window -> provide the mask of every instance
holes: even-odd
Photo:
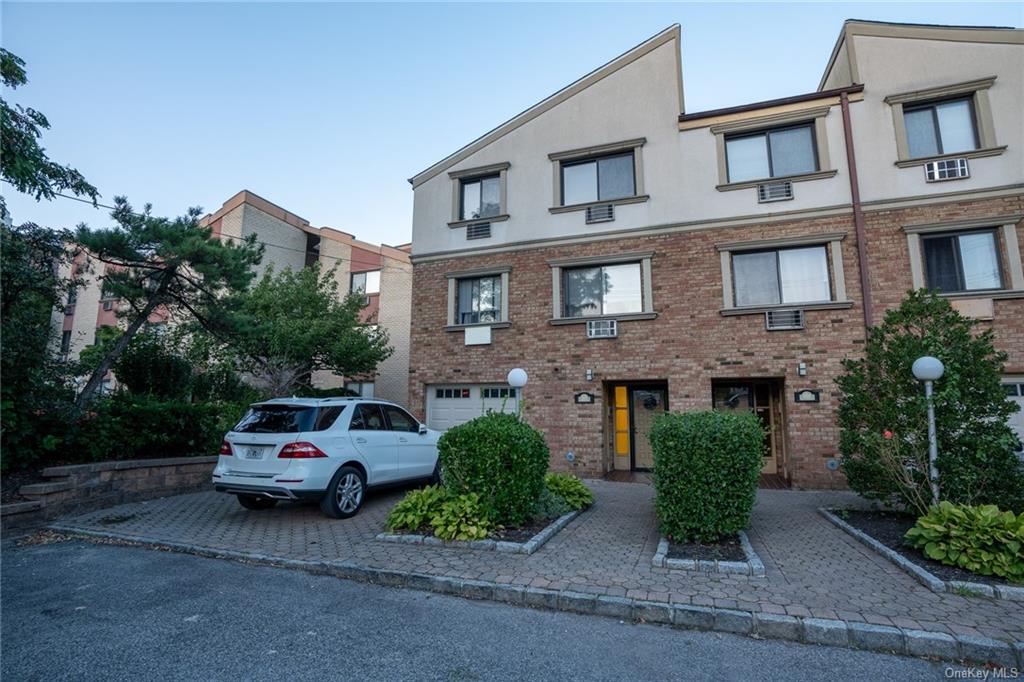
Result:
[[[964,233],[925,235],[922,240],[927,287],[943,293],[950,293],[1001,288],[1002,284],[998,253],[994,231],[988,230]]]
[[[634,151],[616,154],[579,161],[565,162],[561,163],[561,204],[565,206],[632,197],[636,195],[634,160]]]
[[[325,430],[330,427],[340,414],[343,406],[330,406],[324,407],[272,404],[264,404],[251,407],[236,426],[231,430],[242,433],[294,433]]]
[[[736,307],[793,303],[823,302],[831,300],[827,255],[825,246],[812,246],[799,248],[735,253],[731,256]]]
[[[470,396],[470,388],[437,388],[435,394],[436,398],[447,399],[468,399]]]
[[[458,280],[457,298],[458,312],[457,324],[463,324],[492,323],[501,321],[501,281],[501,275],[492,275],[483,277]]]
[[[482,397],[485,399],[493,399],[516,398],[516,388],[482,388]]]
[[[725,141],[729,182],[739,182],[811,173],[818,170],[818,162],[815,150],[814,126],[810,123],[749,134],[728,136]]]
[[[72,333],[69,329],[62,332],[60,347],[60,354],[63,360],[66,360],[70,350],[70,348]]]
[[[333,425],[344,409],[343,405],[331,406],[321,407],[315,423],[314,431],[323,431],[328,429]]]
[[[349,426],[350,430],[360,430],[383,431],[388,430],[386,424],[384,415],[379,404],[375,403],[361,403],[356,406]]]
[[[564,317],[573,318],[626,313],[638,313],[643,311],[643,304],[640,263],[627,263],[622,264],[564,269],[563,274]]]
[[[355,273],[351,274],[351,293],[361,292],[367,295],[379,294],[380,290],[380,276],[381,274],[379,270]]]
[[[374,397],[375,383],[373,382],[345,382],[344,388],[356,395],[363,397],[370,398]]]
[[[932,156],[974,150],[978,148],[973,104],[970,98],[957,99],[923,104],[904,105],[903,112],[909,156],[913,158]]]
[[[383,408],[392,431],[411,432],[415,433],[419,431],[419,422],[401,408],[391,405],[384,405]]]
[[[500,181],[500,176],[496,174],[491,176],[467,179],[461,180],[461,195],[459,219],[464,220],[493,217],[501,214]]]

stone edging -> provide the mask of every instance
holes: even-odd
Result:
[[[745,532],[741,530],[738,535],[742,547],[747,560],[742,562],[732,561],[679,559],[668,558],[669,542],[666,537],[661,537],[658,547],[652,561],[654,567],[695,571],[728,573],[764,577],[765,569],[763,562],[753,549]]]
[[[155,538],[84,529],[55,523],[50,529],[79,535],[120,540],[203,556],[239,560],[294,569],[361,582],[433,592],[474,599],[674,626],[679,628],[705,630],[914,656],[995,664],[999,666],[1024,668],[1024,642],[1008,643],[993,639],[826,619],[807,618],[660,602],[521,586],[367,567],[348,560],[334,561],[312,561],[279,558],[267,555],[209,548],[185,543],[168,542]]]
[[[555,534],[581,513],[581,510],[576,510],[559,517],[538,533],[525,542],[496,541],[489,539],[473,541],[445,541],[432,535],[381,533],[376,535],[376,539],[389,542],[412,544],[420,544],[458,549],[489,550],[509,553],[532,554],[544,544]]]
[[[1024,601],[1024,587],[1019,587],[1004,585],[992,585],[974,582],[956,581],[944,581],[924,568],[906,558],[898,552],[884,545],[870,536],[842,520],[827,508],[819,508],[818,511],[833,524],[876,552],[888,559],[931,590],[940,593],[947,592],[961,594],[966,590],[980,596],[1009,601]]]

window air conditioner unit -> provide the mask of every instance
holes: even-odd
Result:
[[[587,335],[588,339],[617,338],[617,320],[591,320],[587,322]]]
[[[466,226],[466,239],[470,240],[488,238],[491,236],[491,224],[488,222],[482,222],[480,223],[474,223]]]
[[[957,158],[932,161],[924,165],[926,180],[928,182],[934,182],[964,178],[968,178],[970,175],[968,162],[966,158]]]
[[[770,331],[783,330],[792,330],[803,329],[805,325],[803,310],[797,309],[789,310],[770,310],[765,313],[765,328]]]
[[[779,182],[764,183],[757,186],[759,203],[765,203],[779,201],[789,200],[793,199],[793,194],[792,183],[788,181],[781,181]]]
[[[614,204],[603,204],[586,207],[586,224],[614,221]]]

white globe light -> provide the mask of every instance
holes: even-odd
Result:
[[[527,384],[528,378],[526,371],[520,368],[515,368],[510,370],[507,376],[507,381],[510,386],[516,388],[521,388]]]
[[[912,367],[912,371],[915,377],[921,381],[935,381],[942,377],[944,370],[944,366],[940,360],[934,357],[928,356],[923,356],[914,361]]]

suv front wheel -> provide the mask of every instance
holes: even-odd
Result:
[[[365,497],[366,485],[364,475],[357,469],[350,466],[342,466],[335,474],[327,491],[321,501],[321,510],[329,517],[338,519],[352,517],[358,512],[362,505]]]

